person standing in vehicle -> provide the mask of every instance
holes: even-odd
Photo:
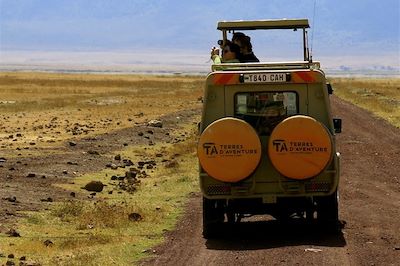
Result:
[[[241,57],[239,58],[240,62],[244,63],[251,62],[259,62],[259,60],[255,55],[252,50],[251,38],[248,36],[241,32],[238,32],[234,33],[232,38],[232,42],[236,44],[240,47]]]
[[[219,48],[217,48],[213,47],[211,51],[211,59],[213,60],[214,64],[229,63],[240,63],[239,57],[240,58],[241,57],[240,48],[237,44],[233,43],[234,42],[227,41],[224,46],[222,52],[222,59],[219,53]]]

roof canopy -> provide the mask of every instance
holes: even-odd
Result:
[[[224,21],[218,22],[217,30],[249,30],[266,29],[264,30],[271,29],[288,29],[309,28],[308,19],[280,19],[278,20],[263,20],[245,21],[241,20],[239,21]]]

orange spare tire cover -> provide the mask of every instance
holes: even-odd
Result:
[[[300,180],[310,178],[315,176],[322,172],[332,159],[332,138],[325,126],[313,118],[308,116],[301,115],[297,115],[285,119],[276,126],[270,136],[268,147],[268,155],[273,165],[279,173],[288,178]]]
[[[257,133],[249,124],[242,120],[230,117],[217,120],[210,124],[201,134],[197,149],[198,158],[201,165],[208,175],[218,180],[225,182],[237,182],[247,177],[255,170],[259,163],[261,158],[261,144]]]

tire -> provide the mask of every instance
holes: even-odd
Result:
[[[340,230],[340,225],[338,211],[338,192],[336,191],[331,195],[327,196],[319,197],[316,199],[317,203],[317,217],[318,223],[325,227],[324,228],[328,229],[328,231],[337,232]]]
[[[217,237],[223,224],[224,220],[224,201],[218,200],[214,200],[208,199],[203,197],[203,237],[207,239],[213,238]]]

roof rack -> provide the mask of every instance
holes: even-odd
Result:
[[[302,29],[310,27],[307,19],[281,19],[277,20],[266,20],[244,21],[241,20],[237,21],[224,21],[218,22],[217,30],[242,30],[273,29],[297,29],[302,28]]]

